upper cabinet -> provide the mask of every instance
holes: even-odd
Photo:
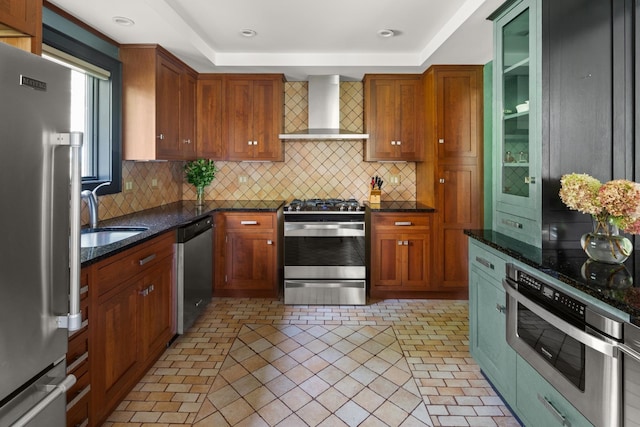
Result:
[[[219,160],[224,160],[226,157],[226,144],[223,139],[222,135],[223,121],[223,75],[219,74],[202,74],[198,76],[197,87],[197,112],[196,116],[197,132],[197,145],[198,157]]]
[[[525,0],[517,2],[499,15],[494,22],[495,61],[494,68],[494,103],[496,110],[494,116],[494,194],[495,200],[494,229],[517,238],[532,245],[541,246],[541,200],[542,174],[541,106],[540,25],[539,0]]]
[[[42,0],[4,0],[0,2],[0,41],[31,52],[37,54],[41,54],[42,38]]]
[[[365,101],[365,131],[369,134],[369,138],[366,142],[365,161],[424,161],[424,111],[423,86],[422,75],[366,75],[364,79]]]
[[[223,137],[228,145],[228,160],[237,161],[247,160],[258,161],[282,161],[284,157],[283,142],[278,138],[283,129],[284,87],[284,80],[282,75],[265,75],[229,75],[225,76],[224,88],[225,92],[224,99]]]
[[[196,158],[195,124],[196,94],[196,74],[164,49],[156,45],[130,45],[120,47],[120,56],[123,66],[123,160],[186,160]]]

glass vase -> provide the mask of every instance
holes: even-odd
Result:
[[[629,239],[619,234],[618,227],[612,224],[607,220],[594,220],[594,230],[583,235],[581,239],[581,245],[588,257],[596,261],[611,264],[621,264],[630,256],[633,250],[633,245]]]
[[[196,187],[196,206],[202,206],[204,203],[204,187]]]

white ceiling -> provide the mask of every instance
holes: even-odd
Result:
[[[199,72],[269,72],[284,73],[289,80],[305,80],[311,74],[341,74],[345,80],[360,80],[365,73],[420,73],[433,64],[483,64],[492,59],[492,24],[485,18],[505,0],[49,0],[54,4],[121,44],[134,43],[158,43]],[[112,21],[115,16],[128,17],[136,23],[132,26],[121,26]],[[396,31],[396,37],[382,38],[377,33],[381,28]],[[244,29],[256,30],[257,36],[247,39],[239,33]]]

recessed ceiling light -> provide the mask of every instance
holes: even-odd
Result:
[[[243,36],[249,38],[253,37],[257,35],[257,33],[255,30],[249,29],[244,29],[239,33]]]
[[[116,24],[124,26],[131,26],[135,24],[135,23],[132,19],[125,17],[120,16],[116,16],[111,19],[116,23]]]
[[[377,33],[380,37],[387,38],[392,37],[396,34],[395,33],[393,30],[389,29],[379,29]]]

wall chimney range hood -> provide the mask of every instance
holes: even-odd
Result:
[[[340,129],[340,80],[339,75],[316,75],[309,76],[308,85],[308,99],[309,103],[308,108],[308,121],[309,129],[278,135],[281,140],[351,140],[355,139],[360,140],[369,138],[369,134],[357,133],[346,130]]]

